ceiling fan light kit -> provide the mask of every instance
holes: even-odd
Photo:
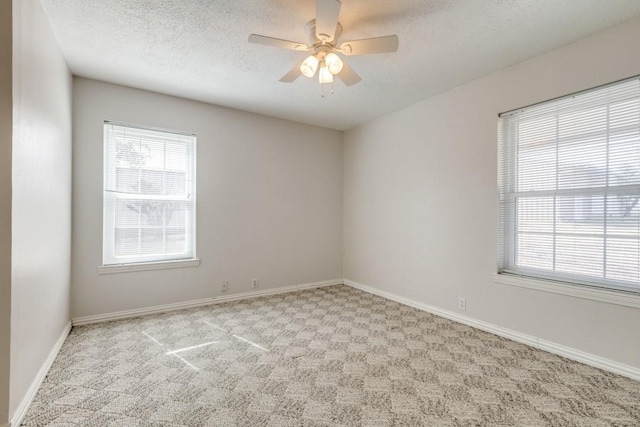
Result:
[[[396,52],[399,46],[398,37],[394,35],[349,41],[338,44],[338,40],[342,34],[342,27],[338,22],[341,5],[341,0],[316,0],[316,19],[309,22],[305,27],[309,34],[310,45],[302,43],[254,34],[249,35],[249,42],[253,43],[299,51],[314,51],[307,57],[282,77],[279,81],[289,83],[294,81],[301,75],[311,78],[318,72],[318,82],[322,85],[334,82],[334,76],[341,80],[347,87],[359,82],[362,78],[338,55],[358,55]]]
[[[299,68],[301,73],[305,76],[310,78],[314,76],[318,67],[319,61],[315,55],[311,55],[305,59],[302,63]]]
[[[330,52],[332,53],[327,54],[325,58],[325,62],[330,73],[334,75],[338,74],[342,71],[343,67],[343,62],[336,53]]]
[[[321,65],[319,75],[319,83],[324,84],[329,83],[333,83],[334,79],[333,80],[333,75],[326,66],[327,65]]]
[[[331,47],[327,45],[320,45],[315,48],[315,53],[307,57],[302,63],[299,68],[301,73],[306,77],[313,78],[319,66],[319,81],[321,84],[333,82],[333,76],[339,74],[342,70],[344,66],[343,62],[338,55],[332,52]]]

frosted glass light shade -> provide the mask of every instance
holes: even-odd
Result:
[[[337,54],[332,52],[327,54],[325,58],[325,62],[328,69],[331,74],[335,75],[341,72],[343,68],[343,62]]]
[[[320,68],[319,75],[319,82],[322,84],[326,83],[330,83],[334,82],[333,75],[329,70],[326,65],[322,65]]]
[[[319,62],[316,56],[312,55],[307,57],[300,66],[300,70],[303,75],[310,78],[314,76],[316,72]]]

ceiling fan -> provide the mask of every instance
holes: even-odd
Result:
[[[305,28],[309,35],[309,44],[275,38],[254,34],[249,35],[248,41],[252,43],[300,51],[314,52],[296,65],[279,80],[283,82],[293,82],[301,75],[311,78],[318,74],[318,79],[321,84],[333,82],[335,76],[348,86],[358,83],[362,79],[339,55],[358,55],[393,52],[397,51],[399,44],[397,35],[393,35],[342,42],[338,42],[342,32],[342,27],[338,21],[341,5],[341,0],[316,0],[316,18],[307,23]]]

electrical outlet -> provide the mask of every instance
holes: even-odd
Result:
[[[258,279],[256,278],[255,277],[252,281],[253,288],[257,288],[258,286]]]
[[[228,291],[228,281],[221,281],[221,285],[220,288],[221,292],[225,292]]]
[[[461,310],[466,310],[466,299],[461,297],[459,297],[458,300],[458,308]]]

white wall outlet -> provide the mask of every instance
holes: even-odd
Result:
[[[459,297],[458,300],[458,308],[461,310],[466,310],[466,299],[461,297]]]
[[[221,281],[220,288],[221,292],[225,292],[228,291],[228,281]]]
[[[256,278],[252,279],[252,284],[253,288],[257,288],[258,286],[258,280],[259,279]]]

